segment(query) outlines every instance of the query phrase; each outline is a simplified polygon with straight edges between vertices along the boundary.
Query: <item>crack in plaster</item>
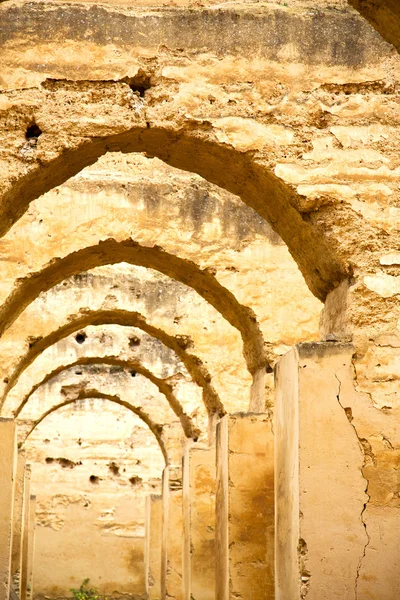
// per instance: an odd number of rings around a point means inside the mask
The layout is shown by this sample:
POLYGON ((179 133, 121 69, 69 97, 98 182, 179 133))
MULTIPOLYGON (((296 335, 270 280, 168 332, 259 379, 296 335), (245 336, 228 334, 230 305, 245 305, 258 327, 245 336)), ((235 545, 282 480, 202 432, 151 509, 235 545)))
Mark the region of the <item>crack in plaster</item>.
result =
POLYGON ((361 475, 366 482, 366 486, 364 492, 368 498, 364 504, 360 514, 360 519, 365 531, 366 537, 367 539, 363 549, 363 552, 360 558, 357 566, 354 590, 355 594, 355 600, 358 600, 358 584, 363 561, 366 556, 367 549, 370 543, 371 538, 368 532, 367 525, 365 519, 365 512, 371 497, 368 492, 369 483, 369 479, 365 477, 363 471, 367 458, 366 450, 364 445, 367 440, 359 437, 356 427, 352 422, 353 418, 350 419, 347 412, 340 399, 341 385, 342 383, 336 372, 335 377, 338 382, 337 400, 339 405, 343 410, 349 422, 355 433, 362 453, 364 457, 363 464, 360 470, 361 475))

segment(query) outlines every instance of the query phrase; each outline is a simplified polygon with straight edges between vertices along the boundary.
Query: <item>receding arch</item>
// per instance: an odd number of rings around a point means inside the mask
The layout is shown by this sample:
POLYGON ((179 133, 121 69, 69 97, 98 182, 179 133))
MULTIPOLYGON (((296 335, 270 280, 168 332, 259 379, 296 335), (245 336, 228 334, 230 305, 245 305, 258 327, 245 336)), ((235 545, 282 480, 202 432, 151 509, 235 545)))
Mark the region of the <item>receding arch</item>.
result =
POLYGON ((14 387, 20 376, 42 352, 59 341, 82 329, 87 326, 106 325, 119 325, 139 328, 151 336, 158 339, 177 354, 191 376, 193 381, 202 388, 204 402, 209 415, 216 413, 221 416, 225 413, 222 402, 211 384, 211 376, 198 357, 185 351, 190 344, 190 340, 181 336, 172 336, 160 329, 150 325, 140 313, 123 310, 101 310, 95 311, 83 310, 65 324, 47 336, 39 339, 29 347, 27 354, 21 359, 9 377, 0 406, 3 406, 5 399, 10 391, 14 387))
POLYGON ((56 258, 49 262, 43 269, 17 281, 17 284, 0 309, 0 336, 4 333, 30 303, 34 301, 40 294, 47 291, 64 280, 77 274, 101 266, 123 262, 154 269, 192 288, 210 304, 234 327, 241 333, 243 344, 243 352, 249 372, 254 375, 259 369, 264 368, 267 362, 263 337, 256 318, 251 309, 239 303, 234 294, 221 285, 209 269, 201 269, 193 262, 168 253, 158 246, 145 247, 130 239, 119 242, 111 238, 72 253, 63 258, 56 258))
POLYGON ((76 366, 99 365, 103 365, 119 366, 128 369, 134 370, 148 379, 157 386, 160 392, 165 396, 171 407, 181 422, 183 430, 187 438, 198 438, 201 432, 195 428, 190 418, 184 411, 182 406, 176 397, 170 384, 165 380, 157 377, 142 365, 139 361, 119 359, 117 356, 109 356, 101 357, 91 356, 89 357, 82 357, 66 365, 61 365, 46 375, 41 381, 34 385, 26 396, 21 401, 18 407, 14 412, 14 418, 17 418, 33 394, 42 386, 49 382, 58 375, 64 371, 76 366))
POLYGON ((37 419, 33 423, 31 427, 26 434, 25 438, 18 444, 21 449, 25 442, 37 426, 49 415, 65 406, 82 400, 97 399, 108 400, 126 408, 135 414, 145 423, 156 438, 164 458, 166 465, 169 465, 169 459, 166 447, 161 435, 163 427, 162 425, 154 422, 147 414, 147 413, 138 407, 134 407, 119 397, 118 395, 106 394, 94 389, 92 390, 89 389, 84 391, 80 391, 76 398, 64 400, 64 401, 55 405, 46 411, 37 419))
MULTIPOLYGON (((25 211, 30 202, 51 189, 61 184, 109 151, 134 152, 143 152, 152 157, 156 156, 171 166, 196 173, 213 183, 237 195, 270 223, 285 243, 301 271, 312 293, 322 301, 333 288, 348 275, 349 267, 345 267, 328 242, 321 227, 314 225, 309 218, 303 218, 298 209, 300 205, 300 196, 273 173, 267 161, 257 156, 254 150, 245 152, 217 140, 211 123, 206 120, 198 122, 189 117, 179 116, 179 126, 169 117, 166 127, 159 127, 156 110, 162 111, 162 106, 152 105, 151 116, 145 114, 145 105, 137 101, 134 117, 132 107, 127 108, 126 122, 118 127, 121 132, 104 136, 104 123, 87 128, 85 118, 82 133, 79 139, 81 123, 74 124, 74 135, 60 137, 60 123, 57 121, 57 131, 54 130, 54 117, 47 130, 44 116, 40 123, 43 132, 40 138, 39 145, 44 151, 49 144, 51 158, 44 163, 33 159, 28 172, 24 164, 20 174, 5 182, 1 196, 0 223, 0 235, 4 235, 25 211), (53 143, 57 135, 57 145, 53 143)), ((63 81, 45 81, 38 92, 38 101, 49 102, 54 109, 57 93, 71 94, 71 102, 84 105, 84 99, 79 97, 79 82, 63 81)), ((106 85, 108 94, 121 104, 120 98, 125 91, 130 92, 128 84, 121 82, 85 82, 85 93, 90 89, 96 90, 106 85)), ((113 130, 114 123, 110 122, 108 127, 113 130)), ((91 104, 87 111, 95 109, 91 104)))

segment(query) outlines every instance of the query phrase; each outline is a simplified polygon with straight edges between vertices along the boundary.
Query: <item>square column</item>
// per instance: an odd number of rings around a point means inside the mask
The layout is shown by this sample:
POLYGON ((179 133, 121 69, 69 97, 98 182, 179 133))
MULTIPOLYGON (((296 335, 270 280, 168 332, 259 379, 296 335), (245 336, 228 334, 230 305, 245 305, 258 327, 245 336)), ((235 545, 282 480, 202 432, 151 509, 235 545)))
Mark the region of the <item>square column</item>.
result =
POLYGON ((25 454, 22 450, 18 455, 16 478, 15 493, 14 503, 13 524, 12 557, 11 574, 13 576, 20 570, 21 562, 21 551, 22 541, 23 519, 25 477, 26 459, 25 454))
POLYGON ((173 490, 169 489, 168 467, 164 469, 163 478, 163 522, 161 584, 161 600, 169 599, 182 600, 182 557, 183 535, 182 502, 182 490, 173 490))
POLYGON ((31 600, 33 597, 33 574, 34 562, 35 540, 36 516, 36 496, 31 494, 30 498, 29 513, 29 522, 28 545, 27 568, 28 575, 27 576, 27 595, 31 600))
POLYGON ((31 469, 30 465, 27 465, 25 471, 24 498, 23 518, 22 537, 21 555, 20 578, 20 584, 19 588, 20 594, 20 600, 27 600, 28 574, 28 550, 29 530, 30 508, 30 491, 31 469))
POLYGON ((161 596, 161 557, 162 535, 162 495, 149 495, 146 499, 145 543, 145 572, 146 600, 160 600, 161 596))
POLYGON ((195 444, 186 446, 183 462, 183 524, 184 536, 183 559, 183 600, 215 600, 215 504, 216 482, 216 448, 195 444))
POLYGON ((232 600, 239 597, 248 600, 272 600, 274 596, 274 441, 271 422, 266 414, 240 413, 223 417, 217 427, 216 516, 216 600, 232 600))
POLYGON ((15 484, 17 461, 17 450, 16 429, 15 422, 11 419, 0 418, 0 600, 9 600, 11 581, 11 564, 12 548, 13 526, 13 519, 15 484))
POLYGON ((361 516, 368 498, 366 494, 366 480, 362 478, 363 455, 355 430, 348 418, 346 391, 341 385, 338 376, 340 370, 349 365, 349 346, 330 343, 309 343, 296 346, 280 360, 276 370, 275 436, 276 478, 276 591, 278 600, 299 600, 306 596, 308 600, 354 600, 360 560, 364 553, 368 540, 361 516))

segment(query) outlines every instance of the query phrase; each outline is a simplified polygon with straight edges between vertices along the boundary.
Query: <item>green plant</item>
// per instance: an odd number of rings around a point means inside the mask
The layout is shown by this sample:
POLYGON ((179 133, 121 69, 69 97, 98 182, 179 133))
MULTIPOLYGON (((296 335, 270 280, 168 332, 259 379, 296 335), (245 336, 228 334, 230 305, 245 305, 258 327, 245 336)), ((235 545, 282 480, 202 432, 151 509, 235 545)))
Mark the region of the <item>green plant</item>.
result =
POLYGON ((100 597, 95 589, 87 587, 90 579, 86 578, 82 583, 78 589, 71 588, 70 591, 72 592, 73 596, 76 600, 99 600, 99 596, 100 597))

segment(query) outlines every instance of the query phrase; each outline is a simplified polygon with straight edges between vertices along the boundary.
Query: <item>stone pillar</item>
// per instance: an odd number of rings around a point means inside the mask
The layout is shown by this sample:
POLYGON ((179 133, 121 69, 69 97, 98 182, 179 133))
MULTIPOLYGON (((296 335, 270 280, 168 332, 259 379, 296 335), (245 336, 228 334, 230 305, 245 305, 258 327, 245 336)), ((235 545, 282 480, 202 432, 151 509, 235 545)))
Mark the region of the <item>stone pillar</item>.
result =
POLYGON ((16 428, 14 421, 11 419, 0 418, 0 600, 8 600, 10 592, 11 578, 11 564, 12 548, 13 526, 13 517, 15 484, 17 464, 17 451, 16 428))
POLYGON ((266 414, 246 414, 242 413, 223 417, 218 425, 217 432, 216 510, 216 600, 230 600, 234 598, 242 598, 248 600, 272 600, 274 596, 274 443, 271 423, 266 414))
POLYGON ((25 471, 24 500, 23 518, 22 537, 21 555, 20 578, 20 600, 27 600, 28 574, 28 549, 29 529, 30 507, 30 486, 31 470, 29 465, 27 465, 25 471))
POLYGON ((369 541, 363 521, 363 514, 368 498, 365 493, 366 482, 362 475, 363 453, 353 425, 345 385, 341 386, 341 369, 349 370, 349 347, 331 343, 299 344, 281 359, 276 370, 275 438, 276 508, 276 580, 277 600, 299 600, 306 596, 308 600, 354 600, 357 596, 358 575, 362 559, 369 541))
POLYGON ((146 499, 145 545, 145 574, 146 600, 160 600, 161 594, 161 557, 162 535, 162 495, 149 495, 146 499))
POLYGON ((12 556, 11 571, 11 575, 13 576, 20 570, 23 521, 24 497, 25 477, 26 459, 25 452, 21 451, 18 455, 16 478, 14 503, 13 524, 12 556))
POLYGON ((215 600, 215 501, 216 479, 216 453, 215 448, 196 444, 192 445, 187 444, 183 460, 183 529, 184 535, 183 558, 183 600, 215 600))
POLYGON ((164 469, 163 478, 163 528, 162 551, 161 588, 161 596, 162 600, 170 599, 182 600, 182 557, 183 535, 182 504, 182 490, 175 489, 173 490, 169 489, 168 467, 164 469))
POLYGON ((36 512, 36 496, 31 494, 30 498, 29 513, 29 522, 28 545, 27 570, 27 595, 31 600, 33 597, 33 574, 34 562, 35 540, 36 512))
POLYGON ((169 470, 168 466, 164 468, 162 478, 162 529, 161 562, 161 574, 160 578, 161 588, 161 600, 166 600, 166 590, 167 568, 167 549, 168 527, 169 496, 169 470))

